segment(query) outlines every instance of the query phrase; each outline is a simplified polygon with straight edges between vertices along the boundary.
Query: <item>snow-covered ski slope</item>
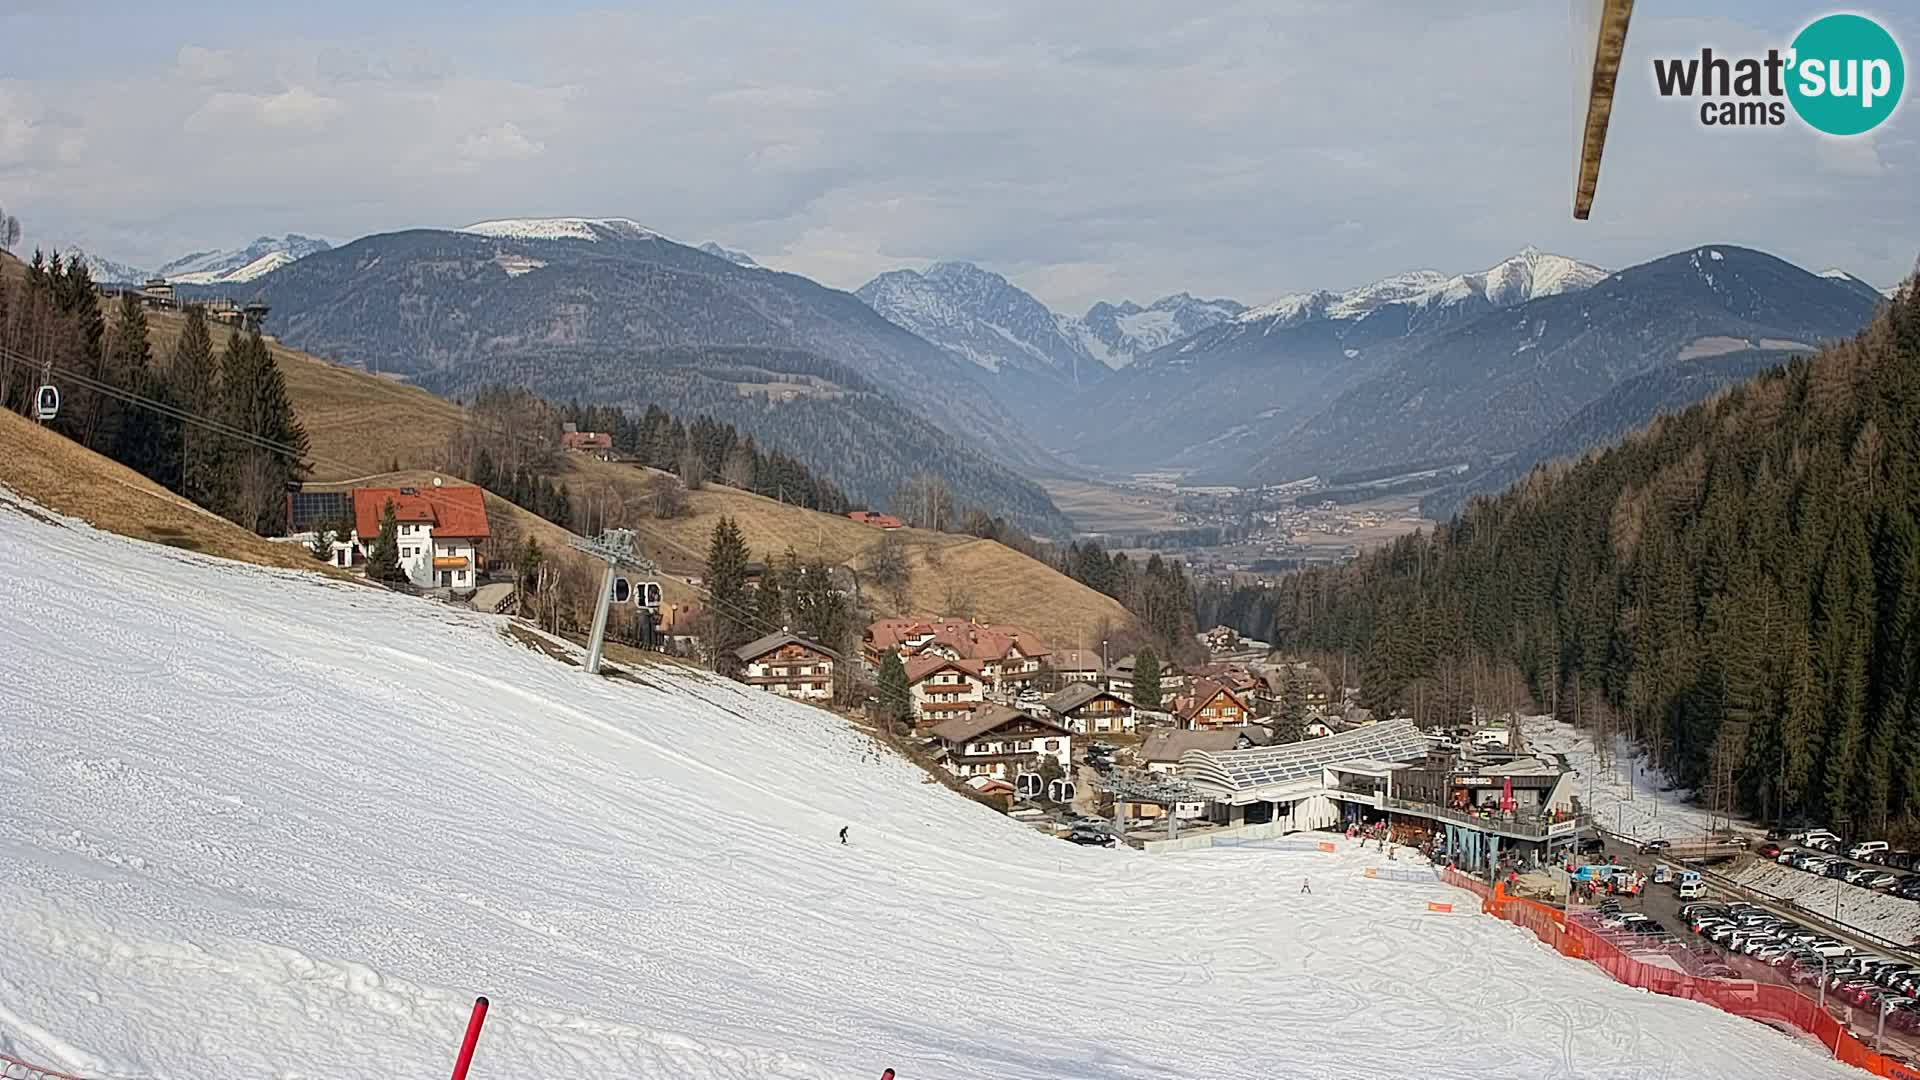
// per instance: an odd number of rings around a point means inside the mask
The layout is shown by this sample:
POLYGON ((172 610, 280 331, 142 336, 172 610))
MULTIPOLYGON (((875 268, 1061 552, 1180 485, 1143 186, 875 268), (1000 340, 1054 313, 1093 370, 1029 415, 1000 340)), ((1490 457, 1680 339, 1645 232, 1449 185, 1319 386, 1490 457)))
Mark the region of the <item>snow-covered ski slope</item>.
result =
POLYGON ((498 620, 291 572, 246 567, 26 517, 0 497, 0 1051, 86 1075, 121 1078, 414 1077, 447 1071, 474 993, 495 1003, 475 1064, 475 1080, 539 1077, 806 1078, 1034 1078, 1686 1078, 1852 1075, 1786 1035, 1706 1008, 1632 992, 1539 946, 1526 932, 1477 914, 1425 915, 1426 900, 1469 901, 1446 887, 1364 879, 1375 854, 1246 850, 1163 855, 1082 849, 1040 837, 943 789, 830 715, 697 675, 642 671, 650 686, 597 679, 502 639, 498 620))

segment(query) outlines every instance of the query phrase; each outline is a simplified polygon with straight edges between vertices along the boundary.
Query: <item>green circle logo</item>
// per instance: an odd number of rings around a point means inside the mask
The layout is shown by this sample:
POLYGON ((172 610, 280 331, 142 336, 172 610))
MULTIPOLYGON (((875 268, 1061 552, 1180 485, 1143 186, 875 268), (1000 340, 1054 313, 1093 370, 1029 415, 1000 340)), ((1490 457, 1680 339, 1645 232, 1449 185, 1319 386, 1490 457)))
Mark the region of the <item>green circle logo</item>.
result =
POLYGON ((1835 14, 1820 18, 1803 29, 1792 43, 1792 69, 1787 89, 1793 108, 1806 123, 1823 133, 1839 136, 1859 135, 1878 126, 1892 114, 1904 94, 1904 62, 1896 41, 1878 22, 1856 14, 1835 14))

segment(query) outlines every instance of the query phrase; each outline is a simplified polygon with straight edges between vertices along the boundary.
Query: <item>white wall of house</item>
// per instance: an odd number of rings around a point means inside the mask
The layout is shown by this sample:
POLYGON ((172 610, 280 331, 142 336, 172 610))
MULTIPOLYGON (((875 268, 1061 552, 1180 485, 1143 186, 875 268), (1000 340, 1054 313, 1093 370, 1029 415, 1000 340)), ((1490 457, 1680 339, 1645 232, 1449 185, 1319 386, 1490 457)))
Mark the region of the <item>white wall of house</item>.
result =
POLYGON ((776 654, 769 654, 745 666, 745 675, 750 679, 770 678, 783 681, 755 683, 763 689, 793 699, 807 701, 831 701, 832 660, 822 657, 813 657, 802 660, 778 658, 776 654))
POLYGON ((981 702, 985 700, 986 683, 968 673, 948 669, 936 672, 924 678, 910 687, 913 713, 916 718, 923 717, 930 700, 945 704, 957 702, 981 702))
MULTIPOLYGON (((972 740, 953 749, 949 754, 949 769, 961 776, 988 775, 1010 780, 1015 777, 1008 760, 970 760, 1008 754, 1036 755, 1053 758, 1067 775, 1071 777, 1071 734, 1048 732, 1036 736, 1014 739, 990 735, 972 740)), ((1035 760, 1030 757, 1022 765, 1027 766, 1035 760)))
MULTIPOLYGON (((477 548, 471 538, 434 538, 430 523, 398 523, 396 531, 396 540, 399 551, 399 563, 411 584, 422 589, 447 588, 456 591, 470 591, 477 587, 477 548), (449 559, 464 559, 464 565, 439 569, 434 566, 434 558, 449 559)), ((356 558, 363 560, 376 537, 362 538, 356 531, 348 543, 334 542, 332 561, 338 566, 350 566, 356 558)))

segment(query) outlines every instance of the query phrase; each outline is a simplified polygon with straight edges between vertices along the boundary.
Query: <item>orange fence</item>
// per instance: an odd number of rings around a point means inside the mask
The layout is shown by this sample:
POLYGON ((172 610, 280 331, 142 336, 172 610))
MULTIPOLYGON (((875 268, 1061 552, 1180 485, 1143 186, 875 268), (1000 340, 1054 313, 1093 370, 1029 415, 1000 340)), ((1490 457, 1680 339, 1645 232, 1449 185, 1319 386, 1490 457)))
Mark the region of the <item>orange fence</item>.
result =
POLYGON ((1833 1050, 1835 1057, 1877 1076, 1909 1080, 1920 1080, 1920 1070, 1873 1050, 1841 1020, 1821 1009, 1814 1000, 1789 987, 1759 982, 1707 978, 1635 959, 1589 926, 1568 922, 1562 909, 1507 895, 1502 884, 1492 887, 1449 868, 1443 880, 1481 895, 1483 912, 1524 927, 1561 954, 1592 963, 1620 983, 1663 995, 1704 1002, 1733 1014, 1776 1025, 1787 1025, 1809 1033, 1833 1050))

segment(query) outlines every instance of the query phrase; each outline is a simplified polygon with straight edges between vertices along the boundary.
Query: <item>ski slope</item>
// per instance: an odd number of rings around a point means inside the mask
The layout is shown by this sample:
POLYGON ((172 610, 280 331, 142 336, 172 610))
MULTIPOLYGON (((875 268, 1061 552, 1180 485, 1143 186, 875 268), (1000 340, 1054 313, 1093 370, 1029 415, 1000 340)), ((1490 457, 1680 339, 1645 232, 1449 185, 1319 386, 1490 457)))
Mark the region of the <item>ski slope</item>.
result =
POLYGON ((0 1051, 84 1075, 115 1078, 397 1077, 445 1074, 476 992, 494 1001, 474 1077, 864 1078, 1008 1078, 1583 1077, 1849 1077, 1815 1048, 1704 1006, 1642 995, 1543 948, 1522 930, 1475 914, 1427 915, 1426 900, 1470 901, 1447 887, 1365 879, 1378 854, 1239 850, 1156 856, 1079 848, 1041 837, 945 790, 831 715, 678 669, 644 668, 637 683, 595 678, 504 639, 500 620, 298 573, 246 567, 30 517, 0 490, 0 1051))
POLYGON ((1625 737, 1617 737, 1607 766, 1600 765, 1591 733, 1544 715, 1525 718, 1527 748, 1537 754, 1562 756, 1578 775, 1574 792, 1603 828, 1637 839, 1701 840, 1709 836, 1713 822, 1723 831, 1728 827, 1724 815, 1710 815, 1693 801, 1693 792, 1674 787, 1665 773, 1654 769, 1644 754, 1625 737))

